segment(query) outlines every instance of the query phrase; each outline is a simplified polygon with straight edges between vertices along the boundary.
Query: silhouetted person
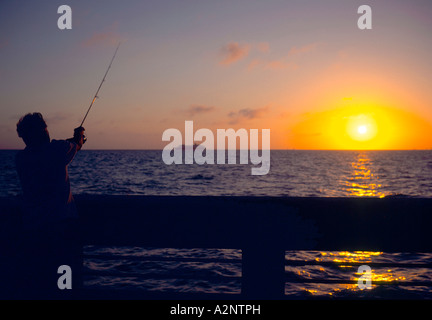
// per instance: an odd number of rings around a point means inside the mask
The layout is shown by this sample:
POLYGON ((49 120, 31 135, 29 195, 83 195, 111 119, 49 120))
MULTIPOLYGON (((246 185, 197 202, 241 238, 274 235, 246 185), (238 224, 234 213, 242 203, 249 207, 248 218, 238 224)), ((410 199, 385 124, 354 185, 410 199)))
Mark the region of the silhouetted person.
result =
POLYGON ((79 246, 77 230, 77 212, 71 191, 67 167, 85 142, 84 128, 80 127, 75 129, 73 138, 65 140, 51 140, 44 119, 40 113, 28 113, 17 122, 17 134, 22 138, 26 145, 25 149, 16 154, 16 166, 23 193, 23 204, 22 217, 23 231, 21 248, 22 258, 27 264, 23 272, 26 276, 19 275, 21 283, 21 295, 39 298, 55 298, 61 291, 57 286, 57 280, 61 275, 56 273, 59 265, 69 265, 72 269, 72 273, 77 268, 75 256, 79 254, 79 246))

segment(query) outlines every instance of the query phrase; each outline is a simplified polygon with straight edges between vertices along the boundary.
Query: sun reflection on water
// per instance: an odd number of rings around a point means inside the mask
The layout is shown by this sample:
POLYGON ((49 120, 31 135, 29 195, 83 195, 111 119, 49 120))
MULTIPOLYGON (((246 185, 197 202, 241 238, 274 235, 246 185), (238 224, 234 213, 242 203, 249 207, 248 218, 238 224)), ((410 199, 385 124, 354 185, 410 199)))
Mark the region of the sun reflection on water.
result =
MULTIPOLYGON (((351 252, 347 251, 341 251, 339 252, 320 252, 320 257, 315 258, 315 262, 335 262, 332 271, 337 278, 346 280, 346 283, 336 283, 328 284, 324 283, 311 287, 305 287, 302 289, 312 295, 327 295, 332 296, 343 291, 354 293, 364 291, 358 287, 358 280, 363 274, 358 273, 358 266, 371 264, 372 260, 380 257, 384 252, 358 251, 351 252)), ((359 152, 351 165, 352 171, 340 181, 344 187, 345 191, 349 196, 360 197, 375 197, 382 198, 386 196, 382 191, 382 185, 380 179, 374 172, 374 164, 366 152, 359 152)), ((376 287, 374 283, 394 283, 398 281, 406 280, 405 276, 399 274, 395 270, 382 268, 375 269, 371 268, 371 273, 372 289, 376 287)), ((323 268, 319 266, 319 270, 324 274, 329 271, 328 267, 323 268)))
POLYGON ((347 188, 346 189, 350 196, 367 197, 377 197, 382 198, 386 195, 379 190, 382 186, 380 183, 379 178, 373 171, 373 163, 366 153, 358 153, 356 161, 352 162, 351 165, 353 170, 350 176, 348 176, 344 184, 347 188))
MULTIPOLYGON (((338 252, 320 252, 321 257, 314 258, 316 262, 334 262, 336 263, 335 267, 342 271, 345 276, 346 283, 322 284, 316 285, 312 287, 305 287, 302 289, 312 295, 325 295, 332 296, 343 291, 355 293, 365 291, 359 288, 358 283, 359 278, 363 275, 357 272, 359 266, 365 264, 372 263, 372 259, 381 256, 384 252, 358 251, 351 252, 347 251, 342 251, 338 252)), ((395 270, 388 268, 381 268, 378 270, 371 268, 371 279, 372 289, 376 288, 376 284, 394 283, 407 280, 406 276, 397 274, 395 270)), ((326 269, 320 266, 319 270, 326 273, 326 269)), ((307 272, 303 271, 302 275, 307 277, 307 272)))

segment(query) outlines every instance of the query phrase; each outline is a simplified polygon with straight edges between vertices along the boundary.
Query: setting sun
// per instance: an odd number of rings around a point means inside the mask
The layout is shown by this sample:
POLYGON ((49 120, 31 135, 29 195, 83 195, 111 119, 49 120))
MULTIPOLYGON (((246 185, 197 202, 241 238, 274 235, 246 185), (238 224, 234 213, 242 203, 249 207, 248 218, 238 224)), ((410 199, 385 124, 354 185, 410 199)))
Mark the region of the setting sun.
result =
POLYGON ((361 134, 365 134, 367 131, 367 127, 364 125, 362 125, 358 127, 358 133, 361 134))
POLYGON ((370 102, 366 105, 360 104, 354 107, 344 107, 313 113, 304 114, 291 131, 291 138, 288 142, 294 144, 295 148, 308 149, 366 150, 413 149, 430 148, 431 144, 430 136, 432 129, 429 123, 415 114, 400 109, 383 107, 370 102))
POLYGON ((348 116, 347 127, 346 129, 349 135, 353 140, 360 141, 365 141, 373 139, 377 133, 377 125, 375 120, 372 115, 364 114, 348 116))

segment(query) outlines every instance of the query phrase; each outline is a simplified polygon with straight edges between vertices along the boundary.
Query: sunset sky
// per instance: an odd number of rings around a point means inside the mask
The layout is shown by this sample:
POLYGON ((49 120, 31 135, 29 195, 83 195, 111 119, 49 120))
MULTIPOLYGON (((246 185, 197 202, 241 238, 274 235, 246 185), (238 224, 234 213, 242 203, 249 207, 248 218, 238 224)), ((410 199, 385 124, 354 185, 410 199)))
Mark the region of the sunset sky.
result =
POLYGON ((161 149, 167 144, 161 140, 163 131, 169 128, 184 130, 185 120, 194 120, 194 128, 225 129, 271 129, 271 149, 432 149, 432 38, 432 1, 386 1, 254 0, 90 1, 22 1, 2 0, 0 7, 0 149, 24 148, 16 133, 16 123, 24 113, 39 111, 46 117, 52 139, 69 138, 80 123, 102 78, 118 42, 122 41, 117 57, 95 104, 84 125, 88 139, 85 149, 161 149), (362 3, 372 6, 373 30, 359 30, 357 9, 362 3), (57 7, 67 3, 72 9, 72 30, 59 30, 57 7))

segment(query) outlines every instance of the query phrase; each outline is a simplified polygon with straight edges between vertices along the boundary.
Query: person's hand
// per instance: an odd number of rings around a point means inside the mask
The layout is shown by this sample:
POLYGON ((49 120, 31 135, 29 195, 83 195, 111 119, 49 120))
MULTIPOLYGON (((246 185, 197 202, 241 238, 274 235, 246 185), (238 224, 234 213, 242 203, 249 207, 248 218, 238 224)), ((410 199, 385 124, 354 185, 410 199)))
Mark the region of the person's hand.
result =
POLYGON ((81 135, 83 135, 85 130, 84 127, 80 127, 82 126, 75 128, 74 131, 74 136, 79 135, 83 134, 81 135))
POLYGON ((84 134, 85 130, 84 128, 80 126, 74 129, 74 139, 77 143, 81 145, 85 143, 87 139, 86 138, 84 134))
POLYGON ((73 138, 67 139, 65 140, 67 141, 76 143, 78 146, 78 150, 80 150, 87 139, 86 138, 84 134, 85 130, 83 127, 78 127, 74 129, 74 133, 73 138))

